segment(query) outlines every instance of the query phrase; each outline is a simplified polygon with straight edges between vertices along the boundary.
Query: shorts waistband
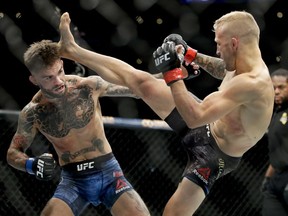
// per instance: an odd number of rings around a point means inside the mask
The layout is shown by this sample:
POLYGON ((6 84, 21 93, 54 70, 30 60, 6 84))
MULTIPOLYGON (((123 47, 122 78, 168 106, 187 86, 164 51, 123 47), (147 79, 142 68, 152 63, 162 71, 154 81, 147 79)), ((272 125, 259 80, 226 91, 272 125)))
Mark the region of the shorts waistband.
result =
POLYGON ((111 152, 109 153, 95 158, 82 161, 73 163, 65 164, 67 165, 62 166, 62 169, 65 171, 76 173, 84 173, 97 170, 101 170, 104 167, 105 163, 106 162, 113 158, 114 158, 114 154, 111 152))
POLYGON ((213 145, 217 150, 220 154, 226 158, 228 158, 232 160, 238 161, 241 160, 242 157, 239 157, 231 156, 222 151, 218 145, 216 141, 216 140, 212 134, 210 125, 208 123, 205 128, 206 128, 207 132, 207 134, 210 138, 211 142, 213 145))

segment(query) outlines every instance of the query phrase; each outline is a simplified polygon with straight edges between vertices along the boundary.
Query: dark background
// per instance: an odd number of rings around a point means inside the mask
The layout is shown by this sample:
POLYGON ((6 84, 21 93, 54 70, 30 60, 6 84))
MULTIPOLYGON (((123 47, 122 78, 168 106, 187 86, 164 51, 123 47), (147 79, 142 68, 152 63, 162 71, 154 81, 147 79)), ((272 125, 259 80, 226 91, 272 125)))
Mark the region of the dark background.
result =
MULTIPOLYGON (((152 73, 156 72, 151 60, 152 54, 166 36, 173 32, 181 34, 190 46, 205 54, 215 55, 216 49, 212 27, 215 20, 226 13, 235 10, 245 10, 253 14, 261 29, 260 45, 264 61, 271 70, 280 66, 287 67, 288 63, 287 51, 288 21, 288 8, 285 0, 229 0, 216 1, 208 0, 204 1, 196 0, 185 1, 181 0, 160 0, 156 1, 146 0, 85 0, 79 1, 57 0, 24 0, 0 0, 0 30, 1 74, 0 87, 3 92, 0 106, 5 109, 18 109, 27 104, 38 89, 28 81, 29 72, 22 63, 22 56, 28 45, 36 41, 47 39, 59 41, 58 24, 60 15, 65 12, 69 12, 72 20, 73 32, 77 41, 80 45, 95 51, 121 59, 138 68, 152 73), (163 20, 163 24, 156 24, 159 18, 163 20), (3 97, 7 93, 12 97, 3 97)), ((158 118, 141 100, 108 98, 102 99, 103 115, 137 118, 158 118)), ((218 87, 219 82, 203 71, 199 77, 189 82, 188 86, 191 91, 202 98, 218 87)), ((67 74, 80 72, 85 76, 95 73, 86 68, 82 71, 76 63, 65 60, 65 70, 67 74)))
MULTIPOLYGON (((213 22, 225 13, 235 10, 245 10, 253 14, 261 29, 260 42, 263 58, 270 70, 280 67, 288 68, 287 46, 288 28, 288 14, 287 0, 215 1, 194 1, 186 2, 179 0, 121 0, 84 0, 80 1, 64 0, 0 0, 0 60, 1 64, 0 93, 0 109, 20 109, 27 104, 38 89, 30 83, 28 79, 29 73, 22 63, 22 56, 28 45, 36 41, 44 39, 59 40, 58 25, 60 15, 64 12, 69 12, 72 20, 75 37, 80 45, 98 52, 119 58, 138 68, 152 72, 156 72, 151 59, 153 51, 161 44, 163 39, 172 32, 181 34, 188 44, 203 54, 215 55, 216 49, 212 30, 213 22), (162 24, 155 23, 159 17, 163 20, 162 24)), ((175 190, 181 173, 186 163, 186 157, 174 133, 168 131, 122 128, 118 129, 106 127, 106 132, 115 154, 123 168, 124 172, 148 205, 153 215, 160 215, 168 199, 175 190)), ((217 181, 210 194, 196 213, 197 216, 259 216, 261 211, 261 194, 259 189, 268 163, 267 142, 265 135, 261 141, 245 154, 238 169, 217 181)), ((14 169, 7 165, 5 158, 7 149, 17 125, 17 116, 6 115, 5 120, 0 118, 0 215, 31 216, 38 215, 53 192, 58 180, 48 183, 36 181, 34 177, 14 169)), ((142 101, 128 98, 102 98, 103 115, 133 118, 158 118, 142 101)), ((219 82, 203 71, 199 77, 187 82, 188 88, 201 98, 218 88, 219 82)), ((65 61, 65 67, 66 73, 74 73, 86 76, 95 73, 72 62, 65 61)), ((98 215, 91 206, 83 215, 98 215)), ((35 139, 35 144, 48 142, 42 137, 35 139)), ((101 215, 111 215, 101 208, 96 210, 101 215)), ((34 146, 34 154, 40 149, 34 146)))

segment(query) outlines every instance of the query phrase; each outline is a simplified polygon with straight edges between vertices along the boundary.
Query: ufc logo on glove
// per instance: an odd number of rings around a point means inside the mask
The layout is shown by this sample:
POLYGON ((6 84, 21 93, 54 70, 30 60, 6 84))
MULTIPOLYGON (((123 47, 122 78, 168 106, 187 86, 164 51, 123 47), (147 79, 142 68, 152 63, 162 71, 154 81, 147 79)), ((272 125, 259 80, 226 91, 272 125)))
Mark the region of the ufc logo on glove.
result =
POLYGON ((44 164, 45 162, 43 160, 39 159, 37 164, 37 168, 36 175, 37 176, 41 178, 43 178, 44 164))
POLYGON ((164 53, 166 54, 162 55, 159 57, 155 59, 155 65, 158 66, 163 63, 163 60, 166 61, 170 60, 169 54, 171 53, 164 53))

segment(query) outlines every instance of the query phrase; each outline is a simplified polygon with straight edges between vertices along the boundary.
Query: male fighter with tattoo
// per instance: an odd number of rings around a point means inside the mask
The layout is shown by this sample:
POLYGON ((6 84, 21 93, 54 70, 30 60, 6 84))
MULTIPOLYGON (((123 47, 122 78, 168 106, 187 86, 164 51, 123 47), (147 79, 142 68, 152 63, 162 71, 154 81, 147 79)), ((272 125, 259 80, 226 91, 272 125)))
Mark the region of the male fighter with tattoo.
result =
POLYGON ((81 77, 74 75, 65 75, 63 63, 60 56, 58 44, 48 40, 32 43, 24 55, 24 61, 31 74, 29 80, 40 89, 29 103, 20 111, 17 130, 13 138, 7 153, 7 161, 14 168, 25 171, 41 180, 50 180, 53 176, 56 164, 51 154, 47 153, 34 157, 29 157, 25 152, 32 143, 37 133, 41 133, 51 142, 59 157, 59 164, 62 169, 60 182, 53 196, 42 211, 41 215, 66 215, 79 215, 90 203, 96 206, 102 202, 110 210, 112 215, 123 216, 131 215, 136 216, 150 216, 148 209, 143 201, 124 176, 120 166, 113 154, 110 145, 105 137, 99 98, 105 96, 134 96, 128 88, 108 83, 98 76, 81 77))
POLYGON ((158 69, 164 73, 164 80, 157 79, 147 72, 139 70, 118 59, 93 52, 83 48, 76 44, 70 29, 70 18, 68 13, 64 13, 61 18, 60 27, 61 38, 59 44, 62 57, 76 61, 96 71, 104 79, 112 83, 127 86, 148 104, 158 116, 167 122, 174 131, 178 132, 182 139, 182 144, 187 152, 189 158, 180 183, 176 191, 168 202, 164 210, 163 216, 191 216, 197 209, 205 198, 213 184, 218 178, 237 168, 242 155, 258 142, 266 132, 272 115, 274 98, 274 92, 268 69, 262 59, 259 47, 259 38, 260 30, 252 15, 246 12, 237 11, 226 14, 216 21, 214 27, 218 58, 207 56, 198 52, 187 45, 181 36, 173 34, 166 38, 163 45, 154 54, 155 62, 158 69), (182 80, 187 78, 187 71, 182 65, 178 53, 182 54, 183 46, 185 49, 183 58, 188 65, 193 61, 212 75, 223 80, 219 90, 207 96, 201 101, 197 100, 186 88, 182 80))

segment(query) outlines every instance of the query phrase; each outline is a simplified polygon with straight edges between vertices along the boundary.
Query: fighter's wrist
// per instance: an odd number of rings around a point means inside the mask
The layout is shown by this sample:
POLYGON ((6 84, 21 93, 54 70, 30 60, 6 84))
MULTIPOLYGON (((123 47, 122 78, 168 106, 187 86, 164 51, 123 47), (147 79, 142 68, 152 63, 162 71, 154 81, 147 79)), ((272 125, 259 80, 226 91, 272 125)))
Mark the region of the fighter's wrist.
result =
POLYGON ((33 164, 35 160, 35 158, 28 158, 26 161, 25 168, 28 173, 32 175, 35 175, 35 172, 33 170, 33 164))
POLYGON ((189 46, 185 54, 184 58, 185 62, 187 62, 189 64, 193 62, 197 55, 198 51, 190 47, 189 46))
POLYGON ((179 80, 183 80, 185 78, 184 76, 181 68, 176 68, 174 69, 173 69, 164 73, 163 74, 164 79, 167 85, 170 85, 175 82, 179 80))

